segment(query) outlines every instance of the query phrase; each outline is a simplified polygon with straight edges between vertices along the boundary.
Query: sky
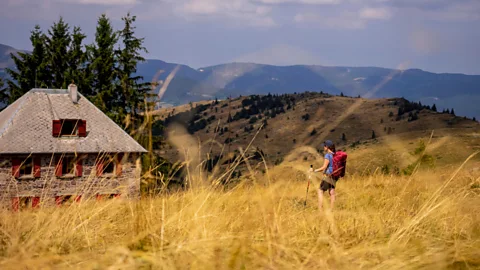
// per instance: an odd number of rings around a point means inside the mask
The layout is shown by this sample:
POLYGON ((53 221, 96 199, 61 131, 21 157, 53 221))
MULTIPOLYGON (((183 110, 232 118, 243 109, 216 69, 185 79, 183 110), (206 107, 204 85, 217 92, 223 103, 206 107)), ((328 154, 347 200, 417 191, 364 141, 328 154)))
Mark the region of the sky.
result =
POLYGON ((20 49, 31 49, 29 38, 30 32, 37 23, 45 32, 61 15, 71 26, 78 25, 87 35, 87 43, 93 42, 97 17, 104 13, 108 15, 117 29, 122 28, 121 17, 130 12, 137 17, 137 36, 145 38, 145 46, 148 50, 147 58, 185 64, 197 68, 230 62, 249 62, 279 65, 290 65, 301 64, 335 66, 374 66, 390 68, 416 68, 439 73, 451 73, 480 74, 480 0, 0 0, 0 43, 20 49))

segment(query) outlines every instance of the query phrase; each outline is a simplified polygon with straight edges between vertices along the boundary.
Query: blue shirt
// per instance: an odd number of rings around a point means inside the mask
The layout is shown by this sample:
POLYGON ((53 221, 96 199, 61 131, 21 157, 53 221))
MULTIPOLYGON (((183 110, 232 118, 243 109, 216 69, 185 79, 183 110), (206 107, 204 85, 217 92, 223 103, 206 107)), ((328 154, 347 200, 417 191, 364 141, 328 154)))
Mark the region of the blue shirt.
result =
POLYGON ((328 166, 325 170, 324 173, 328 175, 332 174, 333 172, 333 155, 332 153, 328 153, 325 155, 325 159, 329 160, 329 162, 328 166))

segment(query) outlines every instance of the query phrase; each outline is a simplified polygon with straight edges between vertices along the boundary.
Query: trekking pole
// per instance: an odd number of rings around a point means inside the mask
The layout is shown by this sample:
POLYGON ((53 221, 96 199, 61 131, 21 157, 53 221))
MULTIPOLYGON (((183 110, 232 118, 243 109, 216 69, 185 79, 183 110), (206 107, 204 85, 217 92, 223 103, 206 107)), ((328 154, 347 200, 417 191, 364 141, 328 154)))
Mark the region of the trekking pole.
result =
MULTIPOLYGON (((306 193, 306 197, 304 203, 305 208, 306 206, 308 196, 308 192, 311 178, 311 172, 309 171, 308 175, 307 186, 306 193)), ((309 166, 313 169, 313 165, 309 166)))

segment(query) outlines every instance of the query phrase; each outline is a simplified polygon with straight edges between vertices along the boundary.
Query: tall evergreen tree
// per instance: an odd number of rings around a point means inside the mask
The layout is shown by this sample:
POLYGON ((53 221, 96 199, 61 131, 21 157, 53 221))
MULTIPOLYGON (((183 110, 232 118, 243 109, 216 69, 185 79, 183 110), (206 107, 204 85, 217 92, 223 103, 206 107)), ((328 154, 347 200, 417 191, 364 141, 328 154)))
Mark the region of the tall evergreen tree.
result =
POLYGON ((437 109, 436 104, 433 104, 432 109, 431 107, 432 111, 437 112, 437 109))
POLYGON ((109 109, 113 107, 116 101, 114 98, 116 73, 115 69, 116 65, 115 52, 115 45, 118 39, 116 32, 112 28, 109 18, 104 14, 102 14, 97 21, 97 25, 94 44, 87 47, 89 54, 91 58, 90 69, 92 73, 92 77, 91 92, 86 93, 94 103, 98 107, 104 112, 112 116, 113 116, 109 109))
POLYGON ((87 95, 91 88, 91 79, 89 70, 88 59, 86 51, 84 48, 83 41, 86 37, 86 35, 82 33, 80 27, 74 27, 73 34, 72 32, 71 42, 67 56, 68 60, 68 68, 65 75, 66 77, 66 83, 68 84, 73 81, 79 88, 82 93, 87 95))
POLYGON ((11 53, 11 57, 15 64, 16 68, 12 69, 7 68, 6 70, 12 79, 7 81, 8 85, 8 103, 10 104, 27 92, 31 89, 37 87, 45 87, 50 85, 51 80, 51 76, 47 66, 47 60, 48 58, 46 45, 47 37, 41 30, 40 26, 36 25, 31 32, 30 40, 33 48, 32 53, 18 52, 17 55, 11 53))
POLYGON ((5 107, 7 102, 8 102, 8 93, 6 88, 4 88, 5 85, 3 80, 1 76, 0 79, 0 111, 5 107))
MULTIPOLYGON (((117 71, 119 83, 117 92, 120 96, 115 107, 116 110, 114 118, 118 122, 124 119, 117 119, 128 114, 133 121, 130 129, 136 129, 136 123, 140 120, 138 117, 140 112, 146 111, 145 102, 150 100, 153 96, 151 93, 151 87, 150 83, 142 83, 143 77, 136 75, 137 69, 137 63, 146 61, 141 54, 143 52, 147 53, 146 47, 143 47, 144 39, 135 37, 135 28, 133 25, 137 16, 131 16, 129 12, 125 17, 122 18, 125 27, 118 33, 122 44, 116 53, 118 61, 118 66, 117 71)), ((149 102, 147 106, 152 106, 149 102)))
POLYGON ((66 88, 69 83, 66 79, 67 71, 69 67, 69 59, 68 54, 69 50, 69 46, 71 42, 70 28, 68 24, 60 17, 59 21, 54 23, 51 28, 48 32, 50 37, 47 41, 47 45, 49 61, 48 67, 52 75, 51 88, 66 88))
POLYGON ((451 115, 455 115, 454 109, 452 108, 450 112, 451 115))

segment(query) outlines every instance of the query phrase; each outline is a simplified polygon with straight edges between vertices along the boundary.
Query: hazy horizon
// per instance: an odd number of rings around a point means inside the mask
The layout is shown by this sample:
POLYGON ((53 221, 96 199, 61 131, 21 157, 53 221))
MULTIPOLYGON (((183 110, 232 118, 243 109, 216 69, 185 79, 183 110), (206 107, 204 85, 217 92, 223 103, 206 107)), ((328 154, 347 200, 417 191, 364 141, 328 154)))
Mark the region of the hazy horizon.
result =
POLYGON ((35 24, 39 24, 45 32, 61 15, 72 26, 79 25, 87 36, 86 43, 91 43, 94 35, 97 17, 105 12, 112 20, 117 29, 121 27, 120 18, 130 11, 137 16, 137 36, 145 38, 145 45, 149 52, 146 57, 198 68, 232 62, 247 62, 276 65, 313 65, 355 67, 416 68, 435 73, 460 73, 474 75, 480 74, 479 56, 480 32, 476 31, 480 26, 480 2, 472 0, 417 0, 236 0, 232 1, 210 0, 142 0, 5 0, 0 11, 0 42, 18 49, 30 50, 29 35, 35 24))

